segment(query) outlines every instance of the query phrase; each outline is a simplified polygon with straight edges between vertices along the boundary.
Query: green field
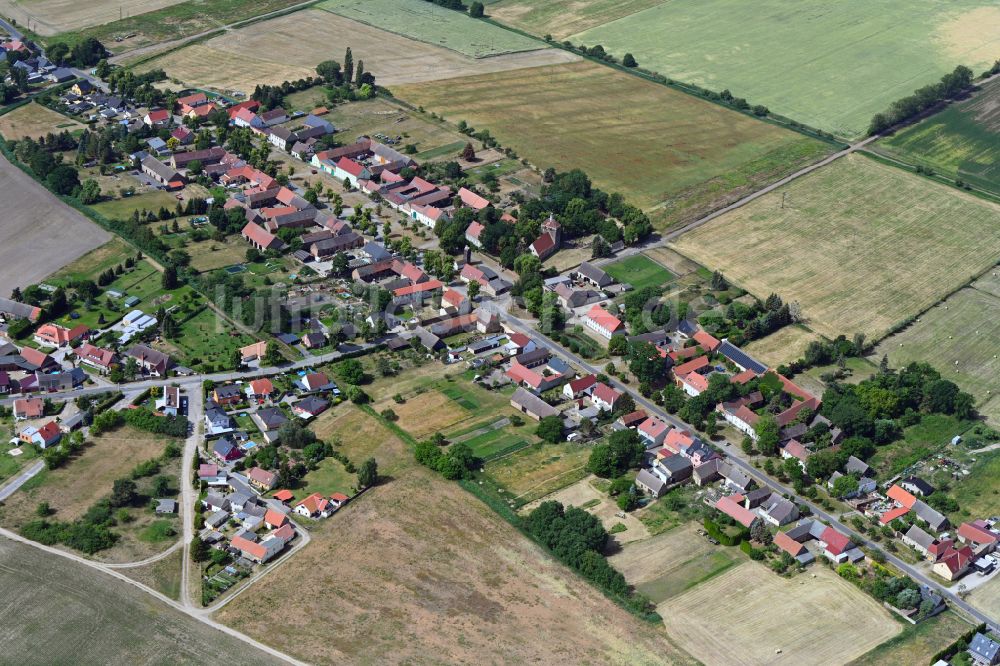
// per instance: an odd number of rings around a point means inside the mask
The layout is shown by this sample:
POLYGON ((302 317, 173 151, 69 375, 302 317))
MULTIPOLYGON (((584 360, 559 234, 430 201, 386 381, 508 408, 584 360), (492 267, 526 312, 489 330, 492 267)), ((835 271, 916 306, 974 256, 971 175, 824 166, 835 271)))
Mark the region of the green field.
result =
POLYGON ((126 583, 79 563, 6 539, 0 539, 0 556, 5 564, 0 569, 0 585, 4 591, 5 602, 0 612, 0 636, 4 645, 3 662, 13 664, 199 664, 228 662, 246 664, 276 664, 280 662, 237 639, 195 620, 126 583))
POLYGON ((974 186, 1000 193, 1000 154, 997 149, 1000 141, 1000 82, 992 82, 969 100, 951 105, 942 111, 877 143, 880 150, 910 163, 925 166, 952 178, 959 178, 974 186))
POLYGON ((498 456, 498 454, 508 453, 514 450, 528 446, 529 444, 524 435, 505 428, 501 428, 464 441, 472 450, 475 456, 488 460, 498 456))
MULTIPOLYGON (((1000 391, 1000 359, 996 356, 1000 348, 1000 323, 996 314, 1000 311, 1000 297, 988 291, 993 286, 993 278, 989 276, 957 292, 940 304, 921 315, 918 321, 899 333, 886 339, 876 351, 877 358, 886 353, 892 365, 898 367, 915 360, 929 361, 947 378, 974 395, 980 407, 1000 391)), ((997 418, 1000 414, 987 414, 997 418)))
POLYGON ((19 447, 22 451, 22 454, 18 456, 11 456, 8 452, 12 448, 5 447, 2 453, 0 453, 0 485, 2 485, 3 481, 17 474, 25 467, 38 458, 38 451, 33 444, 26 444, 19 447))
POLYGON ((620 191, 630 203, 650 210, 654 223, 661 227, 696 218, 826 155, 829 146, 662 86, 599 65, 581 62, 403 86, 393 90, 399 98, 439 113, 454 123, 463 120, 478 129, 488 129, 492 135, 540 168, 552 166, 559 170, 582 169, 605 191, 620 191))
POLYGON ((716 576, 744 561, 740 556, 737 549, 717 549, 684 562, 663 575, 637 585, 636 589, 658 604, 716 576))
POLYGON ((673 0, 569 37, 574 44, 599 45, 619 57, 630 51, 641 66, 678 80, 692 83, 717 91, 726 90, 798 121, 848 138, 864 133, 872 116, 923 85, 932 83, 961 63, 979 72, 999 57, 1000 8, 986 0, 972 0, 960 3, 937 0, 913 0, 909 2, 877 3, 866 0, 842 0, 836 4, 820 0, 801 0, 792 4, 782 0, 673 0))
MULTIPOLYGON (((773 292, 788 302, 799 301, 808 328, 831 339, 841 334, 865 333, 870 339, 883 337, 891 328, 928 307, 994 263, 1000 239, 1000 206, 991 203, 854 153, 799 179, 678 238, 675 248, 708 268, 719 269, 735 284, 762 298, 773 292)), ((926 358, 941 366, 949 362, 936 353, 926 358)))
POLYGON ((486 12, 494 20, 540 36, 550 34, 556 39, 562 40, 571 35, 657 5, 663 0, 561 0, 494 0, 487 3, 486 12))
POLYGON ((344 17, 420 41, 453 50, 470 57, 479 58, 548 47, 544 43, 472 18, 460 12, 448 9, 423 0, 325 0, 316 7, 344 17))
POLYGON ((977 461, 972 467, 970 475, 953 484, 949 492, 959 504, 963 515, 973 519, 1000 515, 1000 495, 997 491, 997 479, 1000 475, 1000 452, 995 451, 977 455, 977 461))
POLYGON ((315 492, 319 492, 325 497, 329 497, 332 493, 339 492, 349 496, 353 495, 357 482, 356 474, 347 472, 342 463, 332 458, 327 458, 322 461, 315 470, 311 470, 303 479, 302 485, 294 489, 295 500, 297 501, 315 492))
POLYGON ((939 414, 923 415, 919 423, 904 429, 902 439, 884 446, 880 446, 870 461, 871 466, 877 471, 879 478, 888 478, 919 461, 928 459, 948 446, 953 437, 961 435, 975 424, 971 421, 963 421, 951 416, 939 414))
POLYGON ((630 284, 634 289, 639 290, 649 287, 659 287, 673 279, 674 275, 654 261, 641 254, 637 254, 603 266, 604 270, 618 282, 630 284))

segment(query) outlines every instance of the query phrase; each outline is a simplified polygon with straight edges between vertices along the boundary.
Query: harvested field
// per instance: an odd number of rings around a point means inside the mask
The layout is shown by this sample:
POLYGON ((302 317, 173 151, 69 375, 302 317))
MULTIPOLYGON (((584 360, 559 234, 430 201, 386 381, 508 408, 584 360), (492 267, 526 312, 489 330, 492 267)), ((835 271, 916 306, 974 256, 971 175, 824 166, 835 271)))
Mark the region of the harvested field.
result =
POLYGON ((559 41, 569 36, 660 4, 662 0, 501 0, 493 4, 489 4, 487 12, 490 17, 499 22, 539 36, 549 34, 559 41))
POLYGON ((772 367, 787 363, 801 358, 810 342, 821 340, 820 336, 802 326, 793 325, 786 326, 767 336, 744 345, 743 350, 772 367))
POLYGON ((947 611, 915 626, 905 625, 902 632, 850 663, 850 666, 878 666, 884 664, 917 664, 932 663, 935 654, 956 640, 964 633, 972 629, 972 625, 962 619, 954 611, 947 611))
POLYGON ((798 301, 809 328, 829 338, 862 332, 872 339, 884 336, 891 327, 927 307, 994 263, 1000 236, 1000 207, 859 155, 850 155, 768 194, 679 238, 675 248, 709 267, 723 270, 727 278, 760 297, 775 291, 787 302, 798 301))
POLYGON ((130 666, 136 664, 204 664, 208 663, 275 664, 283 663, 247 644, 187 616, 126 583, 69 560, 14 541, 0 538, 0 580, 5 602, 0 613, 0 642, 4 647, 4 661, 19 664, 105 664, 111 666, 130 666))
POLYGON ((0 282, 8 292, 15 287, 24 287, 41 281, 55 271, 108 241, 112 236, 77 211, 63 203, 33 179, 0 155, 0 192, 4 192, 3 201, 5 213, 0 230, 0 282))
POLYGON ((508 663, 649 664, 690 662, 690 658, 673 646, 661 631, 634 618, 545 554, 484 505, 456 485, 416 465, 404 450, 381 450, 379 455, 404 457, 407 473, 369 492, 312 531, 312 542, 281 568, 256 583, 251 594, 242 595, 217 614, 216 618, 311 663, 433 663, 444 660, 454 663, 508 663), (273 608, 285 608, 284 631, 274 632, 273 608))
POLYGON ((559 170, 583 169, 602 190, 621 192, 629 202, 644 208, 658 207, 651 215, 659 227, 698 217, 824 156, 829 146, 664 87, 600 65, 584 62, 483 75, 396 88, 397 97, 443 115, 453 122, 464 120, 477 129, 487 129, 504 144, 542 169, 551 166, 559 170))
POLYGON ((615 515, 621 512, 614 499, 604 492, 598 491, 591 483, 597 478, 591 475, 574 484, 540 499, 522 508, 522 512, 529 512, 543 501, 557 501, 566 506, 584 507, 585 510, 599 518, 607 531, 620 522, 627 530, 615 534, 610 538, 619 544, 627 544, 649 538, 649 533, 645 526, 632 513, 627 513, 623 519, 615 515))
POLYGON ((973 287, 962 289, 920 316, 919 320, 904 330, 884 340, 874 354, 875 359, 886 353, 892 366, 901 367, 913 361, 931 362, 942 374, 976 397, 978 403, 984 403, 1000 391, 1000 360, 996 357, 1000 346, 1000 322, 997 317, 1000 307, 1000 297, 976 288, 976 282, 973 287))
MULTIPOLYGON (((308 9, 289 15, 252 24, 212 39, 177 50, 142 64, 137 71, 162 68, 171 76, 188 84, 220 90, 238 90, 249 94, 258 83, 275 85, 315 74, 315 66, 329 54, 330 44, 353 45, 355 62, 364 59, 365 69, 376 75, 379 85, 390 86, 579 60, 577 56, 558 49, 545 49, 510 54, 479 60, 441 47, 413 40, 320 9, 308 9)), ((335 56, 342 59, 342 47, 335 56)))
POLYGON ((28 26, 36 33, 43 36, 48 36, 118 21, 124 11, 126 16, 134 16, 174 5, 183 0, 132 0, 126 4, 113 0, 89 0, 85 3, 74 0, 0 0, 0 15, 16 20, 20 25, 28 26))
POLYGON ((161 456, 167 440, 126 426, 90 440, 80 456, 62 467, 52 470, 44 470, 8 499, 0 510, 3 526, 13 529, 36 518, 35 509, 40 501, 47 501, 53 510, 55 520, 70 521, 80 518, 95 501, 111 494, 113 480, 126 476, 137 463, 161 456))
POLYGON ((812 576, 802 575, 789 579, 780 577, 759 563, 746 562, 660 605, 659 612, 665 618, 668 629, 681 645, 706 665, 760 664, 773 662, 777 650, 781 650, 781 660, 788 663, 825 665, 850 661, 899 633, 903 629, 878 602, 821 565, 812 567, 812 576))
POLYGON ((0 116, 0 133, 6 140, 19 140, 26 137, 37 139, 49 133, 58 134, 65 131, 83 130, 86 126, 81 123, 37 103, 32 102, 0 116))
POLYGON ((545 43, 470 17, 463 13, 421 0, 326 0, 318 4, 319 8, 356 21, 419 41, 447 48, 473 58, 481 58, 548 47, 545 43))
POLYGON ((887 6, 862 0, 845 0, 832 5, 821 0, 802 0, 791 9, 783 0, 761 0, 750 3, 739 0, 678 0, 664 3, 569 37, 574 44, 601 45, 618 58, 631 51, 640 65, 672 78, 719 91, 729 89, 734 94, 803 123, 847 137, 861 136, 873 115, 921 86, 933 83, 960 63, 969 66, 977 73, 994 62, 1000 37, 1000 8, 987 0, 953 3, 936 0, 919 0, 887 6))
POLYGON ((994 81, 966 101, 950 105, 945 110, 876 143, 877 150, 914 164, 926 166, 953 178, 959 178, 977 187, 1000 193, 1000 160, 996 148, 1000 139, 1000 81, 994 81))

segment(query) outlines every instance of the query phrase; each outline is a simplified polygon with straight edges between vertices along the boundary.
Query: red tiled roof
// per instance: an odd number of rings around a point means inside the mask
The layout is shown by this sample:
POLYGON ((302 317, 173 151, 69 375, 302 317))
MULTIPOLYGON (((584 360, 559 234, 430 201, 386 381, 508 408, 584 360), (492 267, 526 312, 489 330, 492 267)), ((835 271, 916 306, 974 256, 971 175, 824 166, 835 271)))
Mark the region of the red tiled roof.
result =
POLYGON ((466 231, 466 235, 471 238, 478 239, 481 232, 485 229, 484 225, 474 220, 469 226, 466 231))
POLYGON ((821 536, 820 540, 827 544, 826 549, 829 553, 835 556, 839 555, 851 547, 851 542, 849 537, 827 525, 821 536))
POLYGON ((952 547, 945 551, 939 560, 944 563, 953 574, 963 571, 967 567, 969 562, 974 558, 974 554, 972 550, 969 546, 964 546, 957 549, 952 547))
POLYGON ((523 348, 527 346, 531 340, 528 336, 522 333, 514 333, 509 336, 509 341, 514 344, 519 348, 523 348))
POLYGON ((444 287, 444 284, 438 280, 431 280, 426 282, 415 284, 397 289, 393 292, 395 296, 404 296, 422 292, 438 290, 444 287))
POLYGON ((199 92, 184 97, 178 98, 177 103, 181 105, 194 106, 206 103, 208 100, 206 94, 201 92, 199 92))
POLYGON ((721 343, 718 339, 703 330, 698 330, 692 337, 702 348, 709 352, 714 351, 721 343))
POLYGON ((505 373, 508 377, 518 383, 525 383, 534 388, 538 388, 545 381, 545 377, 532 369, 522 365, 515 361, 505 373))
POLYGON ((596 376, 592 374, 569 381, 570 390, 575 394, 588 388, 596 384, 596 376))
POLYGON ((591 307, 586 316, 593 321, 599 326, 611 332, 619 331, 623 326, 621 321, 616 317, 607 311, 599 305, 596 304, 591 307))
POLYGON ((731 382, 742 385, 745 384, 757 376, 753 370, 746 370, 731 377, 731 382))
POLYGON ((748 510, 741 505, 732 497, 722 497, 716 502, 715 507, 738 522, 745 527, 750 528, 757 518, 756 514, 748 510))
POLYGON ((364 166, 346 157, 342 157, 337 163, 337 168, 347 173, 356 177, 360 177, 365 170, 364 166))
POLYGON ((708 378, 696 372, 690 372, 678 378, 683 382, 691 386, 700 393, 703 392, 709 388, 708 378))
POLYGON ((253 542, 241 536, 235 536, 230 540, 230 545, 234 548, 257 559, 262 559, 266 556, 267 550, 262 544, 253 542))
POLYGON ((288 517, 284 514, 278 511, 271 509, 267 509, 264 516, 264 523, 273 528, 278 528, 288 523, 288 517))
POLYGON ((989 530, 971 523, 966 522, 960 525, 957 532, 959 537, 966 541, 970 541, 977 544, 981 544, 985 545, 997 543, 998 539, 997 535, 989 530))
POLYGON ((627 427, 632 427, 640 424, 648 418, 649 418, 646 412, 640 408, 635 411, 620 417, 620 421, 627 427))
POLYGON ((329 502, 318 493, 313 493, 296 504, 296 507, 303 506, 312 514, 324 511, 329 502))
POLYGON ((45 442, 49 442, 59 437, 60 433, 59 427, 57 423, 53 421, 50 421, 37 430, 39 434, 45 442))
POLYGON ((14 407, 15 413, 23 414, 29 418, 36 418, 42 416, 44 409, 44 403, 42 399, 38 398, 27 398, 25 399, 19 399, 14 401, 14 407))
POLYGON ((291 490, 283 489, 276 492, 272 496, 279 501, 286 502, 290 500, 294 497, 294 495, 291 490))
POLYGON ((466 299, 462 293, 456 290, 450 289, 443 294, 443 300, 447 302, 447 303, 456 307, 460 306, 466 299))
POLYGON ((899 486, 894 484, 886 493, 889 498, 909 509, 914 505, 917 500, 917 498, 899 486))
POLYGON ((795 439, 791 439, 785 446, 783 450, 793 457, 798 459, 804 461, 812 454, 805 446, 795 439))
POLYGON ((282 540, 286 543, 292 539, 296 535, 291 523, 286 523, 286 524, 273 531, 271 535, 282 540))
POLYGON ((464 204, 478 211, 489 206, 490 202, 483 197, 471 191, 464 187, 461 187, 458 192, 458 195, 463 203, 464 204))
POLYGON ((600 382, 596 384, 592 393, 592 397, 608 404, 612 405, 623 395, 603 382, 600 382))
POLYGON ((273 473, 255 466, 247 472, 248 479, 255 481, 264 485, 272 485, 277 479, 277 475, 273 473))
POLYGON ((546 253, 555 246, 555 241, 549 234, 545 233, 538 237, 530 246, 536 255, 540 256, 546 253))
POLYGON ((162 109, 160 110, 153 110, 149 111, 148 115, 150 122, 161 122, 168 119, 170 116, 169 110, 162 109))
POLYGON ((879 519, 881 524, 886 525, 908 513, 910 509, 906 507, 898 507, 884 512, 879 519))
POLYGON ((692 360, 675 367, 673 370, 675 376, 680 377, 692 372, 702 369, 709 366, 710 362, 707 356, 701 356, 692 360))
POLYGON ((641 424, 638 429, 644 433, 655 439, 668 430, 671 427, 665 422, 660 420, 655 417, 651 417, 641 424))
POLYGON ((789 553, 792 557, 796 557, 802 553, 806 549, 804 545, 796 541, 783 532, 779 531, 774 534, 773 543, 784 551, 789 553))
POLYGON ((681 453, 683 449, 685 449, 694 443, 694 439, 688 431, 674 429, 669 432, 663 445, 677 453, 681 453))
POLYGON ((274 387, 272 382, 268 379, 262 378, 250 382, 251 391, 253 395, 269 395, 274 392, 274 387))
POLYGON ((330 495, 330 499, 335 501, 339 503, 342 503, 348 500, 350 498, 348 496, 342 493, 337 492, 330 495))
POLYGON ((248 222, 242 231, 242 235, 257 244, 265 248, 269 247, 279 239, 262 227, 252 222, 248 222))

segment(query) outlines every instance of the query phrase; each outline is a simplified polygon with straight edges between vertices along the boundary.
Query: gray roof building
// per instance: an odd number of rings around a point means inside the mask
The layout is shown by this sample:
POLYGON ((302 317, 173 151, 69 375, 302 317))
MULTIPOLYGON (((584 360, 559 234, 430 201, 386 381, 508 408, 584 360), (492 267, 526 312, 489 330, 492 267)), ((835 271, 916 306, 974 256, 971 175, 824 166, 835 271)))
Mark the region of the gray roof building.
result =
POLYGON ((990 637, 982 633, 976 633, 969 645, 968 651, 976 662, 980 664, 987 664, 991 665, 996 664, 1000 661, 1000 643, 991 639, 990 637))

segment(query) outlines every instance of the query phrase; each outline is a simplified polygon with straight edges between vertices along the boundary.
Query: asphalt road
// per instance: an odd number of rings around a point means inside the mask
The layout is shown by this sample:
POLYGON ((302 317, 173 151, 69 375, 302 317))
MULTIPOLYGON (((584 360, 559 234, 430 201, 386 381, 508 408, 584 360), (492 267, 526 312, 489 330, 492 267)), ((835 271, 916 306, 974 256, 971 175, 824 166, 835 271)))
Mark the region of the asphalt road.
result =
POLYGON ((4 501, 20 488, 24 484, 40 472, 44 467, 44 461, 38 460, 0 490, 0 502, 4 501))
MULTIPOLYGON (((860 536, 853 530, 806 498, 797 496, 793 490, 768 477, 764 476, 746 460, 742 457, 742 452, 737 447, 725 446, 728 460, 739 467, 758 482, 761 486, 795 498, 796 503, 808 505, 813 514, 843 532, 850 535, 856 544, 882 550, 878 544, 869 541, 860 536)), ((952 604, 979 622, 985 623, 994 628, 1000 628, 996 619, 975 608, 941 585, 927 577, 919 570, 889 553, 884 552, 888 561, 916 581, 937 591, 952 604)), ((549 348, 589 372, 596 374, 603 372, 600 368, 593 366, 555 341, 532 328, 522 320, 504 312, 502 316, 511 327, 537 339, 542 339, 549 348)), ((629 393, 637 404, 650 413, 678 428, 696 432, 694 428, 664 411, 629 386, 609 377, 609 383, 617 390, 629 393)))

